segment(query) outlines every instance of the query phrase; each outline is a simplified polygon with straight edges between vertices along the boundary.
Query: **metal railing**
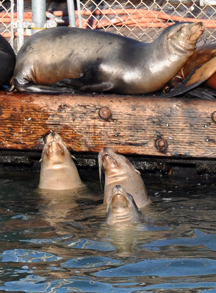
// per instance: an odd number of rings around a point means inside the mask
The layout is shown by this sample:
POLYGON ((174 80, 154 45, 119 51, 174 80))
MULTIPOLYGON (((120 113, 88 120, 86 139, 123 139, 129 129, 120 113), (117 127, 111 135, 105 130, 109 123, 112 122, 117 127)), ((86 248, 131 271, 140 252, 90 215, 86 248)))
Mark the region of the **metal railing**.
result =
MULTIPOLYGON (((51 14, 45 11, 40 13, 46 13, 46 22, 45 27, 50 27, 57 26, 57 24, 75 26, 90 29, 98 29, 112 32, 147 42, 153 41, 161 32, 164 28, 176 22, 188 21, 192 22, 197 21, 203 21, 206 29, 199 43, 200 44, 215 42, 216 36, 216 0, 144 0, 84 0, 80 2, 80 0, 65 0, 64 10, 58 11, 50 10, 51 14)), ((35 20, 32 20, 31 4, 24 12, 24 17, 22 17, 23 13, 21 6, 25 4, 25 0, 17 0, 14 4, 14 0, 2 0, 0 3, 0 33, 9 40, 13 47, 18 50, 22 44, 22 35, 28 37, 32 32, 32 27, 35 27, 35 20), (19 36, 19 40, 18 44, 13 40, 19 36)), ((34 3, 39 4, 38 0, 32 0, 32 8, 34 3)))

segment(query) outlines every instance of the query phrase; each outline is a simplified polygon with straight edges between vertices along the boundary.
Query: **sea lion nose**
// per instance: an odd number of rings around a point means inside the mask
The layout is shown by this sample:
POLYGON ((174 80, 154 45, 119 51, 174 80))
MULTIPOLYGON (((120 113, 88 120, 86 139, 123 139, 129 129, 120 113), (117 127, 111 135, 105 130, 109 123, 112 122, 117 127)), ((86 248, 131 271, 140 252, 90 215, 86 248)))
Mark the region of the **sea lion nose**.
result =
POLYGON ((121 187, 121 185, 116 185, 115 187, 116 189, 120 189, 121 187))
POLYGON ((53 136, 52 132, 48 133, 47 133, 43 136, 43 140, 44 144, 46 144, 50 138, 52 136, 53 136))
POLYGON ((105 152, 107 152, 109 148, 108 147, 104 147, 103 150, 105 152))
POLYGON ((104 147, 103 150, 103 152, 113 152, 112 148, 110 147, 104 147))

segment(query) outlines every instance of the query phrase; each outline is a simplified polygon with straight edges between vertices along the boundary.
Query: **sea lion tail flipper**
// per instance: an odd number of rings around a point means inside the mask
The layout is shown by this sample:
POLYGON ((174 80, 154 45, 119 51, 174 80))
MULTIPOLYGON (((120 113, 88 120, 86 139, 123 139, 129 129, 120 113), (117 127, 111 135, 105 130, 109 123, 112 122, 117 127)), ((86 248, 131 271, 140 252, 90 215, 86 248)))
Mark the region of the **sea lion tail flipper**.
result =
POLYGON ((180 83, 174 88, 167 93, 160 95, 165 98, 177 96, 189 91, 195 88, 201 84, 207 81, 216 71, 216 57, 214 57, 207 62, 201 66, 196 67, 187 77, 184 81, 180 83))

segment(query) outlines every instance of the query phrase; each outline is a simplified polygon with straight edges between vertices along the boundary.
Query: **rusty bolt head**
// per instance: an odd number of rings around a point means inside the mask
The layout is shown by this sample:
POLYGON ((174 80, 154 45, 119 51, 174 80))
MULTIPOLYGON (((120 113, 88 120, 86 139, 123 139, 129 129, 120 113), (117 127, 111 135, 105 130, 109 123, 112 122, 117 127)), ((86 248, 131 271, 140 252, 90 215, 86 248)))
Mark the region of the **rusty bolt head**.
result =
POLYGON ((157 149, 161 152, 165 152, 166 151, 168 147, 168 143, 167 140, 166 140, 163 138, 159 138, 155 141, 155 145, 157 149))
POLYGON ((107 107, 102 107, 99 111, 99 115, 101 119, 105 120, 109 120, 112 116, 112 114, 111 110, 107 107))
POLYGON ((212 119, 215 124, 216 122, 216 111, 212 113, 212 119))

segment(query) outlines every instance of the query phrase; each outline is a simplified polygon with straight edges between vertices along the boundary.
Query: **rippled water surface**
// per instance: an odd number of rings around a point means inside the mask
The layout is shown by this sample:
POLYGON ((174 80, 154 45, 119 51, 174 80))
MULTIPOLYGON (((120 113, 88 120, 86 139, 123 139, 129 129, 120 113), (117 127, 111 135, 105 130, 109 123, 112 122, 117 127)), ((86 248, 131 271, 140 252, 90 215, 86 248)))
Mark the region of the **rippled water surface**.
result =
POLYGON ((171 178, 167 175, 162 176, 150 175, 143 176, 153 203, 143 210, 143 223, 139 225, 115 228, 105 225, 105 210, 102 204, 102 194, 98 180, 86 181, 92 172, 84 176, 87 187, 71 192, 38 191, 37 186, 39 178, 38 174, 6 173, 0 175, 0 292, 127 292, 216 292, 216 185, 212 178, 187 179, 171 178))

